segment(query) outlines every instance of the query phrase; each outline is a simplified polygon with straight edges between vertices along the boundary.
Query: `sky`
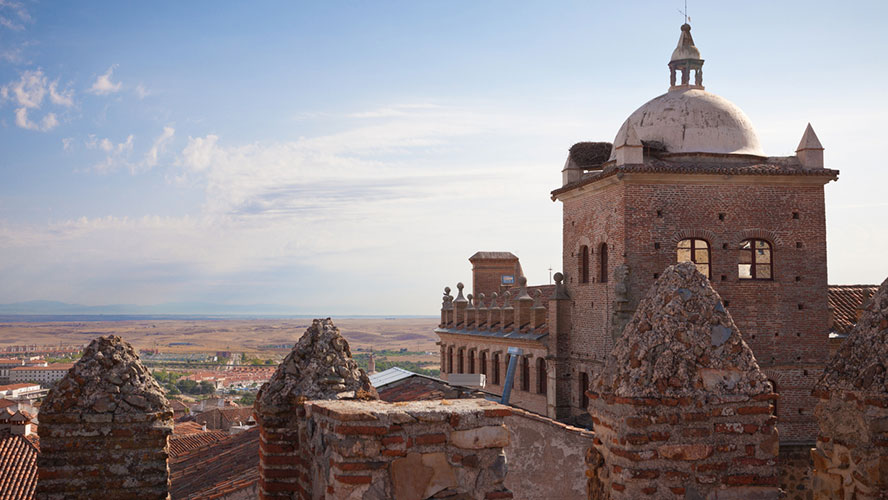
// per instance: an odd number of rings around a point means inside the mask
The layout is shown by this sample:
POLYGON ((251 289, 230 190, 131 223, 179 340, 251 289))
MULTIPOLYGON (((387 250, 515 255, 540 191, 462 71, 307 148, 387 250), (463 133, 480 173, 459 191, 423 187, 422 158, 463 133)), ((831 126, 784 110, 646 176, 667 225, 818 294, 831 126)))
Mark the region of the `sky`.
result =
MULTIPOLYGON (((561 206, 548 196, 559 185, 568 147, 581 140, 611 141, 628 114, 669 87, 666 64, 680 34, 682 1, 580 2, 451 1, 307 2, 64 2, 0 0, 0 303, 48 299, 88 305, 196 302, 281 308, 293 314, 437 314, 443 286, 472 281, 468 259, 477 249, 516 252, 531 283, 546 283, 561 266, 561 206)), ((829 281, 836 284, 880 283, 888 274, 883 119, 888 116, 886 2, 859 2, 843 7, 831 1, 689 2, 692 34, 705 60, 706 89, 729 99, 747 112, 768 155, 792 155, 809 121, 824 145, 826 166, 841 170, 839 182, 826 185, 829 281)))

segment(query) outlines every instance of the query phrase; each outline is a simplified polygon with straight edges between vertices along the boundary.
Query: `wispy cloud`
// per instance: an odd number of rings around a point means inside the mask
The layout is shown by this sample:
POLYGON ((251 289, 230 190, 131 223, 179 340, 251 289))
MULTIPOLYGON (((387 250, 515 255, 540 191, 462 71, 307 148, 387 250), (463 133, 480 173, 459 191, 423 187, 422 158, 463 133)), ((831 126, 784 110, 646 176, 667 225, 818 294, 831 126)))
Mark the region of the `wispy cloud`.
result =
POLYGON ((121 90, 122 86, 121 82, 113 82, 112 79, 113 73, 117 66, 118 65, 113 65, 103 74, 98 76, 90 88, 89 92, 96 95, 106 95, 115 93, 121 90))
POLYGON ((87 149, 105 153, 104 159, 93 166, 93 170, 100 173, 107 173, 127 168, 133 175, 144 172, 158 165, 159 160, 163 156, 175 134, 175 129, 171 126, 165 126, 159 136, 155 138, 151 146, 141 157, 134 153, 135 147, 135 135, 129 134, 124 141, 116 142, 108 138, 100 138, 92 133, 84 143, 87 149))
POLYGON ((173 138, 176 130, 170 126, 165 126, 161 134, 154 141, 152 146, 146 154, 141 166, 145 168, 154 168, 158 163, 159 156, 165 152, 167 146, 173 138))
POLYGON ((61 107, 68 108, 74 106, 74 92, 70 89, 60 89, 58 80, 49 81, 41 69, 27 70, 21 73, 18 80, 9 83, 0 88, 0 99, 12 102, 16 107, 14 112, 16 125, 23 129, 39 131, 48 131, 58 126, 59 122, 57 115, 53 112, 49 112, 41 118, 35 119, 31 117, 31 112, 40 109, 48 95, 50 103, 61 107))
POLYGON ((32 20, 30 15, 22 3, 10 0, 0 0, 0 26, 10 30, 19 31, 24 30, 24 25, 32 20))
POLYGON ((134 92, 139 99, 143 99, 151 95, 151 93, 144 85, 140 83, 134 88, 134 92))

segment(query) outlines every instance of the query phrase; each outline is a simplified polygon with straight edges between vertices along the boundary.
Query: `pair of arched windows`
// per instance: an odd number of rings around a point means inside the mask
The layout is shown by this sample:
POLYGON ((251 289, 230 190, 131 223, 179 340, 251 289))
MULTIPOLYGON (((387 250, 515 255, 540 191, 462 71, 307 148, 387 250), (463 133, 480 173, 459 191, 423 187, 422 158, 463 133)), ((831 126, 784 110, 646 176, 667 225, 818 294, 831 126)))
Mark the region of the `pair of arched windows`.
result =
MULTIPOLYGON (((588 246, 584 245, 580 247, 579 256, 579 269, 580 283, 590 283, 590 251, 588 246)), ((606 242, 599 245, 598 259, 599 277, 599 282, 607 282, 608 278, 608 273, 607 271, 608 265, 607 246, 606 242)))
MULTIPOLYGON (((740 279, 765 280, 773 280, 773 264, 771 243, 761 239, 747 239, 741 243, 738 259, 738 275, 740 279)), ((701 273, 711 278, 711 247, 706 240, 698 238, 688 238, 680 241, 677 246, 677 262, 693 262, 701 273)))

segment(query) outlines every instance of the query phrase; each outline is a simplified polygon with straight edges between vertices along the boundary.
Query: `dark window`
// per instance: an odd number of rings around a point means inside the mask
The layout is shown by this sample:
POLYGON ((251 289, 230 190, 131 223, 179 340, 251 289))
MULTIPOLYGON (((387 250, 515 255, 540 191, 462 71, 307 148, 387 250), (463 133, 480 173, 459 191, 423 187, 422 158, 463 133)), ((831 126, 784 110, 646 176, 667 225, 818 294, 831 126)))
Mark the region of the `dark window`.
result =
POLYGON ((493 384, 496 385, 500 385, 500 353, 494 353, 493 358, 492 372, 493 384))
POLYGON ((580 249, 579 256, 579 265, 580 283, 589 283, 589 250, 588 246, 583 245, 580 249))
POLYGON ((589 381, 588 373, 584 372, 580 374, 580 379, 579 388, 580 396, 581 408, 585 410, 589 404, 589 400, 586 391, 588 389, 589 381))
POLYGON ((682 240, 678 243, 677 250, 677 262, 694 262, 698 270, 708 278, 711 278, 710 253, 710 246, 707 241, 702 239, 691 238, 682 240))
POLYGON ((764 240, 756 239, 750 239, 744 241, 741 245, 739 253, 738 273, 740 279, 765 280, 769 280, 773 279, 773 260, 771 244, 764 240))
POLYGON ((600 246, 599 254, 600 272, 600 282, 607 282, 608 278, 608 263, 607 244, 603 242, 600 246))
POLYGON ((468 361, 469 369, 468 373, 474 374, 475 372, 475 352, 476 351, 472 350, 468 352, 468 361))
POLYGON ((521 357, 521 387, 523 391, 530 391, 530 376, 529 357, 521 357))
POLYGON ((537 388, 537 392, 540 394, 547 394, 547 371, 546 362, 544 358, 540 357, 537 362, 538 381, 537 388))
POLYGON ((462 374, 463 372, 464 374, 464 349, 459 349, 458 352, 458 373, 462 374))
POLYGON ((447 373, 453 373, 453 348, 452 346, 448 348, 447 373))
POLYGON ((479 373, 487 375, 487 353, 484 351, 482 351, 479 356, 479 359, 480 369, 479 373))

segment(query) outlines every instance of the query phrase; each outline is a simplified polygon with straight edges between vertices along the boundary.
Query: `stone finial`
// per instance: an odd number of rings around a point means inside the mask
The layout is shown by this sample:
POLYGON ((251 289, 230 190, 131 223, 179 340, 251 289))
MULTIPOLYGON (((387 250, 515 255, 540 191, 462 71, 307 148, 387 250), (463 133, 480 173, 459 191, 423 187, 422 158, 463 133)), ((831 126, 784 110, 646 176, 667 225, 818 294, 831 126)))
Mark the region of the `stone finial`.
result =
POLYGON ((442 309, 452 309, 453 298, 450 294, 451 290, 450 287, 445 287, 444 290, 442 309))
POLYGON ((347 340, 341 334, 330 318, 325 319, 315 319, 287 356, 278 367, 269 381, 263 385, 256 399, 255 407, 260 414, 278 410, 288 412, 296 401, 344 399, 378 399, 378 394, 371 384, 366 374, 352 358, 347 340))
POLYGON ((824 167, 823 154, 824 149, 810 123, 809 122, 796 151, 798 159, 804 168, 813 169, 824 167))
POLYGON ((132 346, 116 335, 98 337, 85 349, 81 358, 47 395, 41 407, 40 422, 41 453, 38 458, 38 483, 35 498, 94 498, 96 494, 108 499, 128 498, 169 499, 168 438, 173 428, 173 413, 161 387, 140 361, 132 346))
POLYGON ((477 303, 477 309, 486 309, 486 307, 484 303, 484 301, 486 297, 484 293, 483 292, 478 294, 477 303))
POLYGON ((503 304, 502 309, 512 309, 511 301, 512 295, 510 291, 506 291, 502 294, 503 300, 503 304))
POLYGON ((557 300, 569 300, 570 297, 563 282, 564 282, 564 275, 560 272, 556 272, 553 276, 555 283, 555 291, 553 295, 552 299, 557 300))
POLYGON ((458 294, 454 302, 455 303, 463 303, 467 302, 467 301, 463 294, 464 286, 465 285, 461 282, 457 283, 458 294))
POLYGON ((518 278, 519 290, 516 297, 516 300, 521 301, 532 301, 533 299, 529 294, 527 290, 527 281, 526 277, 522 276, 518 278))
POLYGON ((751 396, 771 392, 766 377, 761 371, 750 348, 743 340, 738 329, 708 279, 698 271, 693 263, 680 263, 667 268, 639 305, 635 314, 608 357, 605 367, 593 384, 597 392, 624 397, 680 397, 710 394, 751 396))
POLYGON ((815 386, 815 391, 845 390, 850 391, 869 391, 888 396, 888 278, 880 286, 878 290, 869 300, 860 318, 847 338, 827 365, 823 375, 815 386))
POLYGON ((489 308, 492 309, 497 309, 499 308, 498 303, 499 294, 497 292, 493 292, 491 296, 491 300, 489 308))
POLYGON ((468 304, 467 308, 469 309, 473 309, 475 308, 474 301, 473 302, 474 296, 470 293, 466 295, 466 298, 468 302, 468 304))
POLYGON ((534 291, 533 298, 533 306, 531 306, 535 309, 541 308, 545 308, 545 307, 542 303, 542 295, 543 295, 541 290, 538 289, 534 291))

